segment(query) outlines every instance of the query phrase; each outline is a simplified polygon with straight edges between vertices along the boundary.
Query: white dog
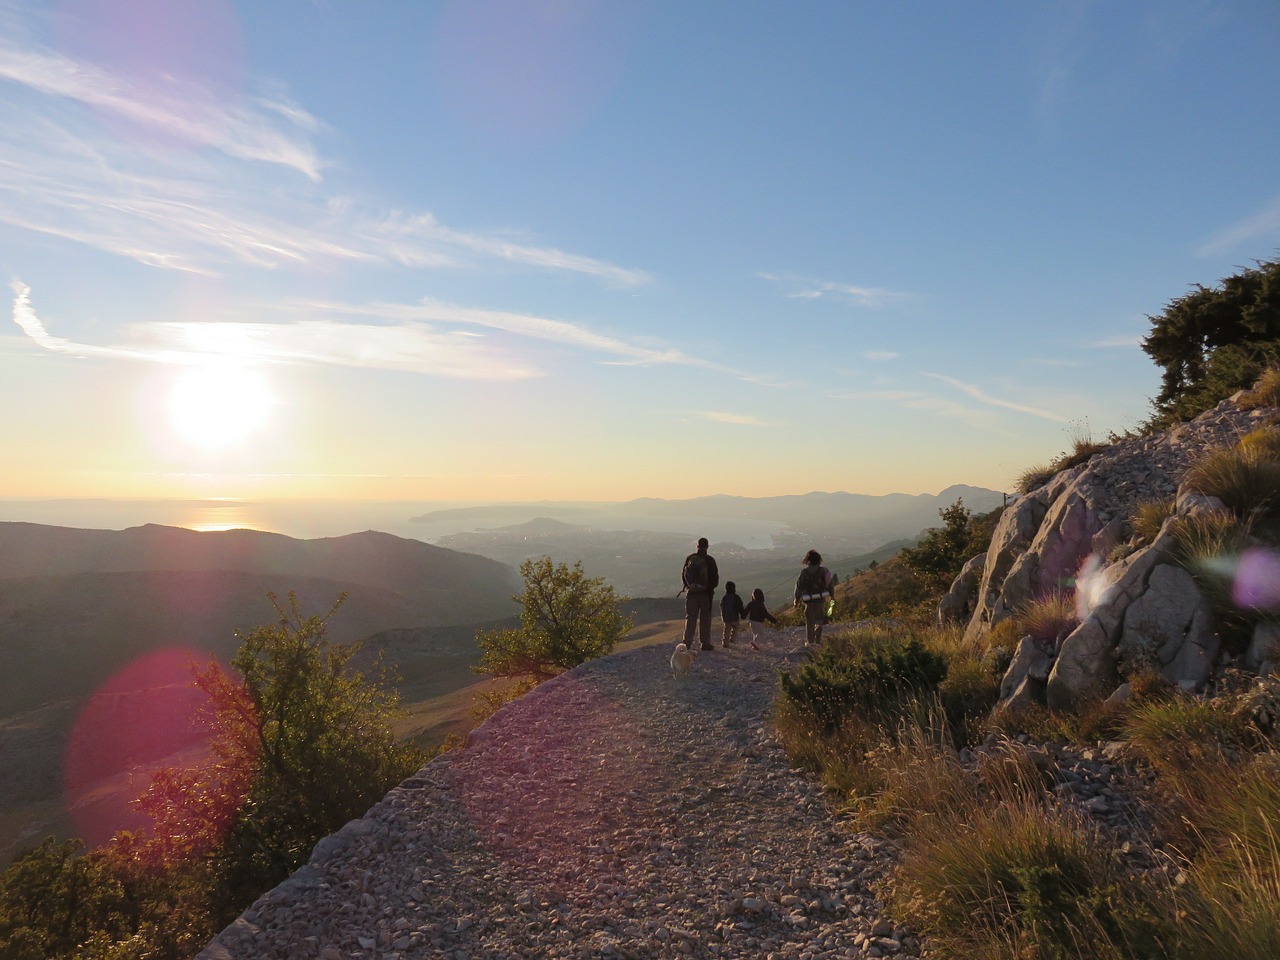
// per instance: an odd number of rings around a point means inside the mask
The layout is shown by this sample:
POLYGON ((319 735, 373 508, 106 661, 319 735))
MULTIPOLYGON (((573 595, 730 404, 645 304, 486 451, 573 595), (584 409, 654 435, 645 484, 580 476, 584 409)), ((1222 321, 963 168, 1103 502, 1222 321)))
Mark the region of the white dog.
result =
POLYGON ((671 657, 670 662, 673 678, 678 679, 687 675, 693 663, 694 655, 687 647, 685 643, 681 642, 676 647, 671 657))

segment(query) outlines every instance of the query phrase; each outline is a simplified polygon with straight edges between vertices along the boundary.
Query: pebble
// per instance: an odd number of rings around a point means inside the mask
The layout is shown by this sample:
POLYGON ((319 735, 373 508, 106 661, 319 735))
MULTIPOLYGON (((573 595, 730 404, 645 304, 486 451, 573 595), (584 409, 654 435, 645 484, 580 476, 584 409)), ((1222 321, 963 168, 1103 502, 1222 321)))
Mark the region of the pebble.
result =
POLYGON ((503 708, 469 737, 467 745, 438 757, 338 834, 321 842, 310 864, 260 899, 198 959, 316 956, 303 941, 326 944, 325 954, 355 960, 439 955, 457 960, 507 960, 514 957, 571 958, 775 957, 786 960, 889 956, 909 960, 918 941, 883 917, 874 887, 893 863, 897 848, 881 839, 839 831, 819 786, 792 769, 768 721, 778 669, 791 669, 802 655, 803 629, 768 630, 755 651, 747 645, 697 658, 688 678, 671 678, 668 644, 640 648, 586 663, 503 708))

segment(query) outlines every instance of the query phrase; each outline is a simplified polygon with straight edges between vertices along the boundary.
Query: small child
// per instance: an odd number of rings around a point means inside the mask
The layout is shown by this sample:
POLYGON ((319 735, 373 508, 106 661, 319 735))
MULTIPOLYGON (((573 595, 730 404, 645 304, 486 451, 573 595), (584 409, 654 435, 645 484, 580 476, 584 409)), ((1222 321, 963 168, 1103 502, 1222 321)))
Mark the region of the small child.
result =
POLYGON ((756 639, 758 631, 763 631, 763 625, 765 620, 777 625, 779 620, 766 609, 763 590, 756 587, 753 591, 751 601, 745 605, 744 614, 750 628, 752 639, 756 639))
POLYGON ((721 601, 721 611, 724 624, 722 647, 726 648, 730 646, 736 637, 745 608, 741 597, 737 594, 734 582, 728 581, 725 585, 726 592, 721 601))

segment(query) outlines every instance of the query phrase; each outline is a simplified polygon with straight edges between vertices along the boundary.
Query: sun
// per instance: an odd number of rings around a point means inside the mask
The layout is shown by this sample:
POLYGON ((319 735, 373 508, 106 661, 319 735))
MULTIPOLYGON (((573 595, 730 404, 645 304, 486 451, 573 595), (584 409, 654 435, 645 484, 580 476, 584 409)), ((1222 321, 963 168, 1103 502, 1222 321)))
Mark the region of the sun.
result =
POLYGON ((169 397, 168 410, 172 425, 182 439, 191 445, 207 449, 222 449, 245 441, 268 422, 274 399, 264 378, 256 370, 232 364, 214 364, 190 368, 182 373, 176 381, 169 397))

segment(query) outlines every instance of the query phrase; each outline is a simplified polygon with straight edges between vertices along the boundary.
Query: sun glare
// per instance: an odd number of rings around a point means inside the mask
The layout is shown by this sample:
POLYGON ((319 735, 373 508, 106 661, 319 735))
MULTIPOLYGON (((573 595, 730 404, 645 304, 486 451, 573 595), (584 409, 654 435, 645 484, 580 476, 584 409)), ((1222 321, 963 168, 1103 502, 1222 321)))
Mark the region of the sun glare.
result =
POLYGON ((171 422, 178 433, 187 443, 207 449, 223 448, 245 440, 266 424, 274 401, 266 382, 257 371, 230 365, 217 365, 193 368, 181 374, 169 397, 169 411, 171 422))

